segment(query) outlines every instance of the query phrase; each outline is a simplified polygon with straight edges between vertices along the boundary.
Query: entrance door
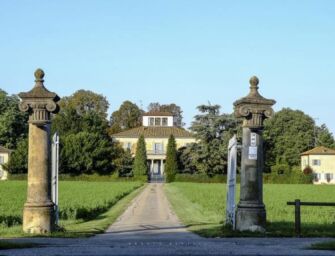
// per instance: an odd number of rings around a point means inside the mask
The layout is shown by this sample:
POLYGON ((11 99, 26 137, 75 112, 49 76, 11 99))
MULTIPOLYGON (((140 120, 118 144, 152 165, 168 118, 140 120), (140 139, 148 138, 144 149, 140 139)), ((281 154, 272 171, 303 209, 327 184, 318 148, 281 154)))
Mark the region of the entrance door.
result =
POLYGON ((155 175, 159 175, 160 173, 160 161, 154 161, 153 166, 153 174, 155 175))

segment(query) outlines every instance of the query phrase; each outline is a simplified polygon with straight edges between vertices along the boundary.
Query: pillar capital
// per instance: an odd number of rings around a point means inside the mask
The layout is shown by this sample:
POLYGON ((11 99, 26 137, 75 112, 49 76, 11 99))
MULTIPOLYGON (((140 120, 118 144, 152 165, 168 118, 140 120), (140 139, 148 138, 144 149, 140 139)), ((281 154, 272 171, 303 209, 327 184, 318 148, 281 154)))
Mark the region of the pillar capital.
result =
POLYGON ((248 95, 234 102, 234 108, 235 116, 239 118, 244 117, 243 126, 255 130, 259 130, 263 128, 265 119, 270 117, 273 115, 273 111, 272 106, 277 102, 274 100, 265 98, 259 94, 258 89, 259 80, 256 76, 250 77, 250 91, 248 95))
POLYGON ((44 125, 50 122, 50 113, 58 113, 59 109, 59 105, 57 103, 60 99, 56 93, 48 91, 44 86, 44 71, 41 69, 37 69, 34 74, 35 76, 35 85, 32 90, 27 92, 23 92, 19 93, 19 97, 22 99, 19 105, 19 109, 24 112, 29 112, 29 122, 39 126, 44 125))

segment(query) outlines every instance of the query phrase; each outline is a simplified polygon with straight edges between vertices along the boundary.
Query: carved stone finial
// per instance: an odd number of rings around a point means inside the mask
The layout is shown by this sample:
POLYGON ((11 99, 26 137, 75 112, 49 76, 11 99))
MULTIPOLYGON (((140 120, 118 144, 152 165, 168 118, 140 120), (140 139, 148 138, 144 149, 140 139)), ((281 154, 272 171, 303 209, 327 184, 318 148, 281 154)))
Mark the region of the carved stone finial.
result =
POLYGON ((243 126, 253 129, 263 129, 263 123, 265 119, 271 117, 273 113, 272 107, 276 102, 273 100, 264 98, 259 94, 258 89, 259 80, 256 76, 250 77, 250 90, 249 94, 245 97, 238 100, 234 103, 235 111, 235 117, 244 117, 243 126))
POLYGON ((249 81, 252 88, 253 87, 258 87, 259 81, 258 77, 256 76, 252 76, 249 81))
POLYGON ((19 105, 20 110, 24 112, 29 112, 29 122, 38 125, 43 125, 50 122, 50 113, 57 113, 59 110, 59 106, 57 103, 60 99, 56 93, 48 91, 43 84, 44 80, 43 79, 45 74, 42 69, 37 69, 34 74, 36 83, 33 89, 28 92, 19 93, 19 96, 22 100, 19 105))
POLYGON ((35 72, 34 74, 36 79, 35 81, 43 81, 43 79, 45 75, 44 71, 42 69, 38 68, 35 72))

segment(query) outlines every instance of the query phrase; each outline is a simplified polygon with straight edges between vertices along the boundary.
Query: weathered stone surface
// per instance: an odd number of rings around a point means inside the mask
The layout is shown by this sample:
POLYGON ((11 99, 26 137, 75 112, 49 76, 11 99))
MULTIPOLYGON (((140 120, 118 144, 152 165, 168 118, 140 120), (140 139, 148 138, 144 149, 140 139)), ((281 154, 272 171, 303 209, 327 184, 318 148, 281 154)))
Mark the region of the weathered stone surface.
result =
POLYGON ((242 155, 241 164, 241 176, 240 201, 237 207, 236 220, 236 228, 241 231, 250 231, 254 232, 259 231, 264 231, 266 220, 266 213, 265 206, 263 202, 263 188, 262 177, 264 162, 263 141, 262 137, 263 123, 265 119, 271 117, 273 113, 272 107, 275 103, 275 100, 266 99, 259 94, 258 89, 259 80, 255 76, 250 79, 250 93, 245 97, 239 100, 234 103, 235 111, 235 117, 244 118, 243 123, 242 155))
POLYGON ((259 94, 258 89, 259 80, 256 76, 252 76, 250 80, 250 90, 249 94, 245 97, 238 100, 234 102, 235 116, 238 117, 243 117, 244 119, 243 123, 243 127, 247 127, 251 129, 263 129, 263 121, 267 118, 271 117, 273 115, 273 111, 271 107, 276 103, 275 100, 267 99, 263 97, 259 94))
POLYGON ((51 184, 50 161, 50 114, 59 112, 59 107, 57 103, 60 98, 54 93, 50 92, 44 87, 43 83, 44 71, 38 68, 35 73, 36 83, 34 88, 28 92, 19 94, 21 101, 19 106, 20 110, 29 113, 29 141, 28 164, 28 181, 27 200, 24 206, 23 217, 23 231, 27 233, 42 234, 52 232, 54 228, 54 214, 53 212, 54 206, 51 200, 51 184))

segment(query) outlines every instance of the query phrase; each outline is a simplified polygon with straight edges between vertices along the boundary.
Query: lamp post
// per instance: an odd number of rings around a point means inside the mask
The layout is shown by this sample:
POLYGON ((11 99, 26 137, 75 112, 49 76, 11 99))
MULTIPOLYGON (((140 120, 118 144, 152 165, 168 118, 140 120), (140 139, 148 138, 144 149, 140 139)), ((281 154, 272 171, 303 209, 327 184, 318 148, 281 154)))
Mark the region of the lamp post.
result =
POLYGON ((35 71, 35 85, 33 89, 28 92, 23 92, 19 94, 21 101, 19 105, 20 110, 29 113, 29 140, 28 163, 28 183, 27 198, 23 212, 23 231, 27 233, 42 234, 52 232, 54 228, 54 205, 51 200, 51 181, 50 158, 50 135, 51 113, 56 113, 60 110, 57 103, 60 99, 57 94, 49 91, 45 88, 43 83, 44 73, 40 68, 35 71))
POLYGON ((266 213, 265 206, 263 202, 263 186, 262 175, 264 163, 264 155, 262 134, 263 128, 263 123, 265 119, 271 117, 273 114, 272 106, 276 103, 274 100, 264 98, 259 94, 258 89, 259 79, 253 75, 250 80, 250 91, 247 96, 234 102, 235 116, 239 118, 243 118, 243 129, 242 148, 240 198, 237 208, 236 219, 236 229, 242 231, 265 231, 266 217, 266 213))

